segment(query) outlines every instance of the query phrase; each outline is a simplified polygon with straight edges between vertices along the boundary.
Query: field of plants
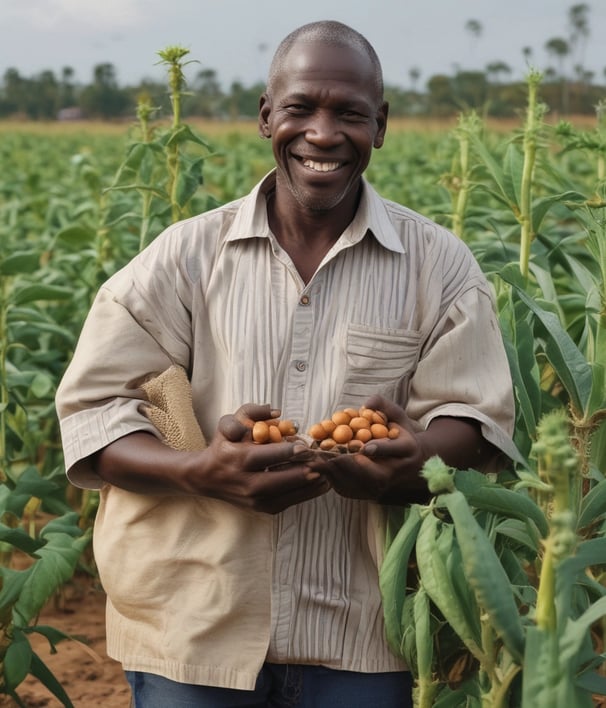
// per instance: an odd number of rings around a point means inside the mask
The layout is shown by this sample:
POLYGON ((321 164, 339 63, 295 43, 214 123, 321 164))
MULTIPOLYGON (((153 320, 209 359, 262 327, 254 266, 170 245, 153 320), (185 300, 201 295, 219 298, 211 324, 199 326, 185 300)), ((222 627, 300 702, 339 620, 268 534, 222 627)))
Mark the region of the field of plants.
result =
MULTIPOLYGON (((392 514, 381 580, 389 642, 414 671, 417 706, 521 706, 525 708, 580 708, 595 705, 606 692, 604 634, 606 619, 606 102, 599 105, 591 125, 552 122, 540 98, 540 76, 528 75, 528 111, 506 130, 485 124, 475 113, 462 114, 457 123, 432 130, 396 124, 366 174, 381 193, 448 226, 471 247, 492 284, 515 386, 517 417, 515 440, 521 454, 513 469, 493 478, 473 471, 455 472, 434 459, 425 468, 433 501, 392 514)), ((56 629, 38 624, 40 609, 75 572, 96 573, 89 543, 97 498, 66 484, 53 396, 97 287, 171 222, 243 195, 272 165, 271 146, 257 138, 255 125, 193 125, 182 122, 175 99, 173 123, 154 126, 152 107, 141 102, 136 122, 127 126, 0 126, 0 630, 0 691, 22 706, 18 686, 32 673, 68 707, 71 699, 30 644, 32 633, 43 634, 54 647, 67 637, 56 629)))

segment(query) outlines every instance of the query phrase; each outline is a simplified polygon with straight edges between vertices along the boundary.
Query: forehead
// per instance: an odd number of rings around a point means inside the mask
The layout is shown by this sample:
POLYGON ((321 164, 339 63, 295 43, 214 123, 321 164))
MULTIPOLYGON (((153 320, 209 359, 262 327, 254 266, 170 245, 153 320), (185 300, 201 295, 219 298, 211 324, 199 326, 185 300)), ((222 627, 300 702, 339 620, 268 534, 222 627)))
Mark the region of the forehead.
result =
POLYGON ((376 96, 376 85, 375 68, 370 58, 362 51, 352 46, 330 43, 324 41, 299 39, 292 47, 286 56, 274 83, 274 89, 280 92, 297 92, 304 90, 322 89, 328 87, 353 90, 369 95, 376 96))

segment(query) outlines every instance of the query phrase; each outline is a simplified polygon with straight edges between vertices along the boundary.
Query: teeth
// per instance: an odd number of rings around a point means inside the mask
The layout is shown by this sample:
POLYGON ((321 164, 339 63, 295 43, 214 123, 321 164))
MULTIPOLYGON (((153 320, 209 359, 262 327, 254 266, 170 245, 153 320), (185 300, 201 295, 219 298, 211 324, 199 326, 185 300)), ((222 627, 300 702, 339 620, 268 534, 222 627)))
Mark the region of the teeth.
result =
POLYGON ((323 172, 327 172, 335 170, 339 167, 339 162, 317 162, 310 160, 304 160, 303 164, 307 167, 317 171, 323 172))

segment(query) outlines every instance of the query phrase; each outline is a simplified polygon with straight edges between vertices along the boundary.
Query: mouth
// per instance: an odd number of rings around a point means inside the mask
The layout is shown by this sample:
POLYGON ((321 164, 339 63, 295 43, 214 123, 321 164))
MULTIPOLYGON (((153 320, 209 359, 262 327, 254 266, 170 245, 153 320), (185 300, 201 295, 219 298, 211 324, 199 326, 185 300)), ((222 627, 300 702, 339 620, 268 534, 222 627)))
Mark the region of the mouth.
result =
POLYGON ((303 159, 302 164, 306 167, 316 172, 323 172, 321 173, 331 172, 335 171, 341 167, 343 163, 335 161, 318 161, 310 159, 303 159))

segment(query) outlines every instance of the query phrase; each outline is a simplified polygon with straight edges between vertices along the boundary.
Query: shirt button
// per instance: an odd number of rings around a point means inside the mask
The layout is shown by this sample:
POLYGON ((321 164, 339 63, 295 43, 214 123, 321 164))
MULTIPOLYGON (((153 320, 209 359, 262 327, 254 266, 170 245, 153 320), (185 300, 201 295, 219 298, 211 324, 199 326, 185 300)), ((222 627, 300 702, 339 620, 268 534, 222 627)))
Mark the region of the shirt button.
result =
POLYGON ((295 363, 295 367, 299 372, 303 372, 307 369, 307 365, 305 361, 299 360, 298 359, 295 363))
POLYGON ((309 305, 310 303, 310 297, 307 295, 303 295, 300 299, 299 304, 305 306, 309 305))

